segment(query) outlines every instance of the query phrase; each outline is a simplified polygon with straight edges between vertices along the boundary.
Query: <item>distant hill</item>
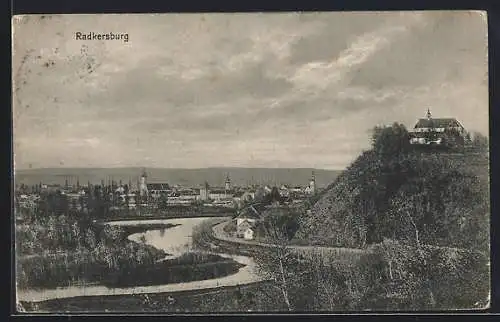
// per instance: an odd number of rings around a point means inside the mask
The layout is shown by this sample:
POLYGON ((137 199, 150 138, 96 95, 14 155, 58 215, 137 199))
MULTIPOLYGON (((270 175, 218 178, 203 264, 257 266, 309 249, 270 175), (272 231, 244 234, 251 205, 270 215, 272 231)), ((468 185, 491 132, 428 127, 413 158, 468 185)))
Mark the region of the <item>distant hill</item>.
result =
MULTIPOLYGON (((318 187, 324 187, 335 179, 340 172, 336 170, 313 169, 309 168, 214 168, 190 169, 145 168, 148 175, 148 182, 164 182, 186 186, 198 186, 206 181, 213 186, 222 186, 228 174, 233 185, 266 184, 273 185, 277 184, 298 185, 303 186, 307 185, 314 170, 318 187)), ((70 177, 67 181, 75 183, 77 177, 82 185, 89 181, 94 184, 112 177, 116 181, 122 180, 124 184, 131 180, 134 187, 138 178, 142 172, 142 168, 136 167, 128 168, 50 168, 17 170, 15 174, 15 183, 31 185, 40 183, 53 184, 64 184, 66 177, 70 177)))
POLYGON ((360 247, 381 242, 385 238, 412 241, 419 239, 422 243, 447 246, 488 249, 489 237, 489 160, 487 151, 470 151, 463 153, 451 153, 444 151, 417 151, 406 145, 405 130, 387 128, 383 138, 375 140, 373 149, 364 152, 323 191, 315 200, 310 212, 302 215, 296 238, 308 241, 310 243, 349 247, 360 247))

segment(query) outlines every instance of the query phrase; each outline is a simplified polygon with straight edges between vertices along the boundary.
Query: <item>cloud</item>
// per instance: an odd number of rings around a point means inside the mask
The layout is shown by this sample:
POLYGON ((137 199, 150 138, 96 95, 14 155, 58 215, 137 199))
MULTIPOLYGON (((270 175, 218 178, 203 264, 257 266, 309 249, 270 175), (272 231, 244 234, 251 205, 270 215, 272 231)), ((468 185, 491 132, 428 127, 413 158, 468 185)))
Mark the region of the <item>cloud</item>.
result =
POLYGON ((435 114, 458 117, 469 128, 487 131, 487 81, 485 26, 483 17, 463 12, 390 12, 380 13, 233 14, 114 15, 54 16, 47 20, 30 17, 15 26, 13 69, 15 73, 14 136, 17 164, 57 165, 64 155, 65 165, 145 165, 188 167, 231 164, 275 164, 325 167, 348 162, 368 144, 369 129, 375 124, 399 121, 410 125, 431 105, 435 114), (129 33, 129 42, 83 42, 73 39, 76 31, 129 33))
POLYGON ((354 39, 354 41, 335 58, 331 61, 315 61, 307 63, 298 68, 290 78, 297 86, 302 88, 313 87, 313 89, 325 89, 340 82, 349 83, 347 77, 349 72, 353 69, 365 63, 375 54, 379 51, 388 46, 400 35, 408 31, 411 26, 422 21, 421 15, 412 16, 410 21, 400 21, 396 23, 385 25, 373 31, 362 34, 354 39))
POLYGON ((441 82, 454 82, 475 81, 486 72, 487 43, 486 38, 487 33, 485 21, 479 16, 475 16, 469 12, 457 12, 453 14, 442 12, 429 12, 418 26, 410 29, 411 37, 402 37, 396 42, 375 53, 371 58, 369 63, 351 74, 351 86, 365 86, 375 89, 379 89, 392 86, 419 86, 430 81, 441 82), (471 72, 482 74, 471 77, 471 72))

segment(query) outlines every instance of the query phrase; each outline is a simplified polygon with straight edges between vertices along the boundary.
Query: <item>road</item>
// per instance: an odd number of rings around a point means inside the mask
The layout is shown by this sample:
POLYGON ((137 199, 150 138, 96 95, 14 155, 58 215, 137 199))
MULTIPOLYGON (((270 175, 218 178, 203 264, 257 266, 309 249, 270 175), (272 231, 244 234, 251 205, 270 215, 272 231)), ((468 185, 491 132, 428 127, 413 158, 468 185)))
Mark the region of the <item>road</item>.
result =
MULTIPOLYGON (((311 253, 315 252, 323 254, 331 254, 340 255, 344 254, 355 255, 362 255, 367 253, 368 251, 363 249, 345 248, 337 247, 315 246, 289 245, 287 247, 301 253, 311 253)), ((216 225, 212 228, 214 234, 214 238, 224 241, 234 243, 245 245, 267 247, 278 247, 278 245, 264 243, 251 240, 246 240, 239 238, 234 237, 230 237, 224 230, 225 226, 230 223, 230 220, 223 222, 216 225)))
MULTIPOLYGON (((318 252, 323 254, 332 253, 339 255, 345 254, 358 255, 367 254, 369 250, 353 248, 332 247, 324 246, 312 246, 292 245, 288 245, 287 247, 303 253, 314 252, 318 252)), ((277 247, 278 245, 269 244, 255 241, 256 240, 246 240, 239 238, 229 236, 224 230, 224 227, 230 223, 230 220, 228 220, 213 226, 214 238, 224 241, 244 245, 267 247, 277 247)), ((471 251, 470 249, 444 246, 440 246, 425 244, 421 244, 422 247, 433 249, 440 249, 458 253, 471 251)), ((484 256, 489 256, 477 250, 476 252, 484 256)))

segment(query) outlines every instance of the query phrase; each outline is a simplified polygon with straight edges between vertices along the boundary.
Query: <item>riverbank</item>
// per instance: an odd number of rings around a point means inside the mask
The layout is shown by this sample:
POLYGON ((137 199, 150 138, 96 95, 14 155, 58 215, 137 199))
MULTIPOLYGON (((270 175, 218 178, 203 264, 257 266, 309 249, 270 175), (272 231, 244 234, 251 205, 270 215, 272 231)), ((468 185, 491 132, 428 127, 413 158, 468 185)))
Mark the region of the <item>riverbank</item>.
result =
POLYGON ((95 296, 84 296, 50 300, 33 303, 21 301, 21 305, 25 311, 86 313, 93 312, 149 312, 160 313, 164 312, 185 313, 236 312, 258 312, 283 311, 287 309, 280 299, 278 291, 267 282, 254 282, 243 285, 225 286, 192 290, 182 290, 173 292, 121 295, 95 296))
POLYGON ((161 209, 154 209, 147 208, 121 211, 117 212, 113 212, 109 218, 98 220, 101 222, 108 222, 126 220, 138 220, 161 219, 195 218, 204 217, 231 217, 236 215, 236 210, 232 208, 222 207, 213 207, 194 205, 187 206, 171 206, 161 209))
MULTIPOLYGON (((254 265, 251 259, 243 256, 236 256, 220 253, 214 254, 223 258, 226 263, 230 260, 239 263, 238 268, 234 273, 226 276, 204 280, 162 285, 138 286, 122 288, 108 288, 104 286, 72 287, 67 287, 41 291, 33 290, 24 290, 18 293, 18 298, 23 301, 38 302, 47 300, 86 296, 105 296, 119 295, 146 294, 168 292, 174 292, 199 289, 199 290, 215 288, 221 286, 231 286, 255 282, 259 280, 253 271, 254 265)), ((185 218, 183 219, 162 220, 163 223, 167 223, 175 226, 162 236, 161 231, 155 230, 131 235, 128 239, 141 239, 140 235, 145 236, 144 243, 162 250, 177 256, 191 249, 189 243, 185 243, 190 237, 193 227, 208 219, 206 218, 185 218)), ((158 222, 152 221, 137 221, 128 223, 133 226, 151 224, 158 224, 158 222)), ((112 222, 109 226, 122 226, 127 225, 127 222, 112 222)), ((224 220, 223 217, 218 220, 224 220)))
POLYGON ((156 245, 150 245, 146 242, 151 239, 148 235, 166 238, 171 234, 175 240, 180 241, 176 233, 170 233, 172 229, 182 225, 182 219, 177 222, 132 222, 128 225, 121 222, 114 222, 110 225, 103 223, 95 223, 92 228, 100 240, 96 242, 97 246, 93 249, 81 247, 73 251, 46 252, 19 257, 17 264, 18 272, 18 286, 19 290, 34 289, 44 290, 62 287, 86 287, 100 285, 112 288, 124 288, 134 286, 149 286, 173 283, 188 282, 224 276, 236 273, 243 265, 233 260, 215 255, 194 253, 189 248, 179 249, 173 249, 168 253, 163 248, 156 245))

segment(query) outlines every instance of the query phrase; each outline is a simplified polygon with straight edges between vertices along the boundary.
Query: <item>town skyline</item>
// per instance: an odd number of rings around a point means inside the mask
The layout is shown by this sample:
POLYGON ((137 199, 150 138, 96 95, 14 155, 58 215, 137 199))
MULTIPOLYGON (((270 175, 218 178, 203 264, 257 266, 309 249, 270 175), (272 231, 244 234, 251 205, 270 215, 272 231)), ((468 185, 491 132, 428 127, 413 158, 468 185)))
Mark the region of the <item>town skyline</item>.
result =
POLYGON ((479 12, 395 12, 375 15, 364 13, 250 14, 88 15, 26 17, 14 22, 15 41, 13 45, 14 97, 14 160, 16 169, 43 168, 118 168, 129 167, 194 169, 199 168, 289 168, 344 169, 359 153, 370 146, 370 130, 376 125, 400 122, 410 129, 430 108, 434 117, 455 117, 469 130, 489 135, 486 18, 479 12), (83 41, 73 38, 76 32, 89 32, 94 31, 128 33, 129 41, 83 41), (36 30, 38 38, 27 37, 36 30))

